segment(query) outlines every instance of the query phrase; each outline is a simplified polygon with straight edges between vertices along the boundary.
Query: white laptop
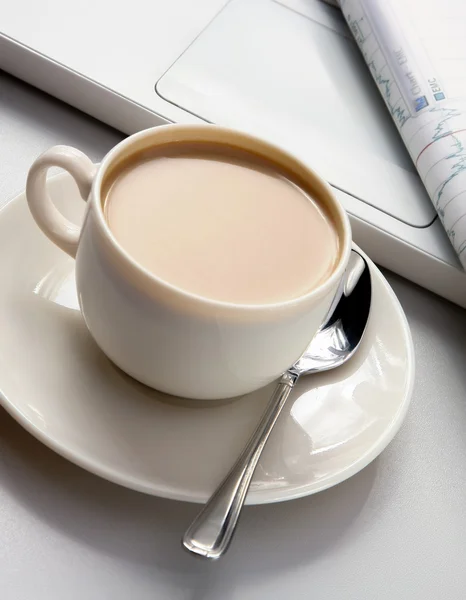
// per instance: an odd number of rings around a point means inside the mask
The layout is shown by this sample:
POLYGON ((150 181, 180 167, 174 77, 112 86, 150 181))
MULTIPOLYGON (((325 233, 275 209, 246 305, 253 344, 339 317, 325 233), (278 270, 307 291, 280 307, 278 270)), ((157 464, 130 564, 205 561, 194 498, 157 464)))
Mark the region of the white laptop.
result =
POLYGON ((127 134, 166 122, 211 122, 242 129, 275 142, 307 162, 329 181, 351 217, 355 241, 378 263, 466 307, 466 277, 455 254, 365 64, 339 10, 318 0, 107 0, 68 2, 61 0, 16 0, 0 5, 0 67, 127 134))

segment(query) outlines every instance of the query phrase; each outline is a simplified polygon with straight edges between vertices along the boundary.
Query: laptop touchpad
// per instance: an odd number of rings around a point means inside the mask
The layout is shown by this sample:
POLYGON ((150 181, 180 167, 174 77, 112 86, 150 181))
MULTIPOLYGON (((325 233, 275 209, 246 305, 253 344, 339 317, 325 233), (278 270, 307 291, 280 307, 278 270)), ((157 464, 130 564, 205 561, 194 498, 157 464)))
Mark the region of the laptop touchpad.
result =
POLYGON ((424 228, 434 220, 435 212, 358 50, 338 10, 317 0, 253 0, 233 0, 225 8, 157 83, 156 92, 167 100, 210 122, 242 129, 270 140, 289 150, 314 168, 333 185, 410 225, 424 228))

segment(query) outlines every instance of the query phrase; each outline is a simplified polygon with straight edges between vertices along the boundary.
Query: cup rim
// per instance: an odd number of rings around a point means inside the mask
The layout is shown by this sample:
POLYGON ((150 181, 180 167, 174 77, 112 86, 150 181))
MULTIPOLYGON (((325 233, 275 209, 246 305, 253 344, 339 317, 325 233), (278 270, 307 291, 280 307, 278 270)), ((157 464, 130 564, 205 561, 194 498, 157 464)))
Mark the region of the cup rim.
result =
MULTIPOLYGON (((206 307, 248 312, 266 311, 296 307, 313 299, 317 299, 329 292, 342 277, 348 263, 352 242, 350 222, 348 216, 327 182, 313 169, 290 153, 276 145, 251 134, 237 130, 212 124, 167 124, 146 129, 131 135, 120 142, 109 151, 100 164, 92 185, 90 202, 95 210, 97 222, 106 241, 110 247, 123 262, 148 282, 158 286, 182 299, 197 303, 206 307), (143 266, 124 249, 113 234, 105 218, 101 196, 102 184, 105 175, 115 160, 140 140, 150 138, 169 128, 177 137, 175 141, 196 141, 195 135, 200 132, 209 131, 226 136, 236 141, 236 146, 247 151, 249 142, 262 148, 266 159, 271 152, 283 162, 287 161, 295 164, 313 183, 317 183, 321 190, 326 192, 340 221, 342 229, 340 257, 331 274, 317 286, 306 293, 288 300, 278 302, 257 304, 237 303, 213 299, 189 291, 175 285, 158 276, 143 266)), ((215 134, 209 142, 223 144, 224 140, 215 140, 215 134)))

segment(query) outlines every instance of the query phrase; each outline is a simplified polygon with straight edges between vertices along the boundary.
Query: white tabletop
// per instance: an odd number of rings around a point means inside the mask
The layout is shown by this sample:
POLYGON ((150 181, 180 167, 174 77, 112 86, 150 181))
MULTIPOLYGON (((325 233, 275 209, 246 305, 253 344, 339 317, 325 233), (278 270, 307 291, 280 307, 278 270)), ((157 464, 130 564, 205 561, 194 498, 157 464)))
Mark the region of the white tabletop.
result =
MULTIPOLYGON (((0 600, 152 600, 160 598, 195 600, 253 600, 277 598, 316 600, 459 600, 465 597, 466 566, 466 312, 397 277, 388 275, 410 321, 415 344, 417 371, 414 399, 403 428, 385 452, 365 470, 337 487, 306 499, 280 504, 246 508, 237 537, 228 555, 219 563, 206 563, 185 554, 179 546, 182 532, 198 510, 197 506, 158 499, 121 488, 79 469, 40 444, 0 408, 0 600)), ((73 144, 97 161, 122 137, 119 133, 0 72, 0 205, 24 189, 28 166, 39 153, 55 143, 73 144)))

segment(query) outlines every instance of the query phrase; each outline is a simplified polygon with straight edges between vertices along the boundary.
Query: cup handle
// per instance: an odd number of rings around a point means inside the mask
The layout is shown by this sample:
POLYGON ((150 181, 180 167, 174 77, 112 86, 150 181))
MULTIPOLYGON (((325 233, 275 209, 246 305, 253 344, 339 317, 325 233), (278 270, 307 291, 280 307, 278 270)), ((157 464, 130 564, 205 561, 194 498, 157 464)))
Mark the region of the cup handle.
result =
POLYGON ((28 205, 33 217, 40 228, 48 238, 64 251, 74 258, 76 254, 80 235, 80 228, 64 217, 54 205, 48 193, 46 177, 48 169, 53 166, 60 167, 69 172, 76 182, 82 198, 86 201, 91 190, 93 180, 97 169, 90 159, 82 152, 69 146, 59 145, 51 148, 38 157, 30 168, 27 179, 26 192, 28 205))

